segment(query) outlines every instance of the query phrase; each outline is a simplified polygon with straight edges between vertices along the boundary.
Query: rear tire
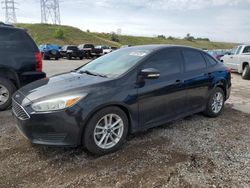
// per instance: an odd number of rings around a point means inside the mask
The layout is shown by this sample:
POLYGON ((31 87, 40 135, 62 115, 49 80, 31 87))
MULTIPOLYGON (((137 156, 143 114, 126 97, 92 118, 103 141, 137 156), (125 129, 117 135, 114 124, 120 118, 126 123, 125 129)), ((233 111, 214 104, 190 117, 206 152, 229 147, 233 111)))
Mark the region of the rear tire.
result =
POLYGON ((214 89, 214 90, 211 94, 208 100, 207 107, 206 105, 206 110, 202 113, 205 113, 203 114, 209 117, 216 117, 220 115, 224 107, 225 99, 225 94, 223 90, 220 88, 218 87, 214 89))
POLYGON ((242 75, 242 79, 246 80, 250 80, 250 67, 248 64, 244 66, 244 69, 242 75))
POLYGON ((93 115, 93 116, 87 124, 83 134, 83 139, 82 141, 85 148, 90 152, 94 154, 101 155, 102 155, 113 152, 119 149, 123 143, 124 143, 128 133, 128 128, 129 124, 127 116, 124 112, 124 111, 117 107, 108 107, 99 111, 93 115), (106 121, 105 119, 106 116, 106 121))
POLYGON ((5 110, 9 107, 10 107, 12 99, 13 98, 11 98, 13 94, 16 90, 16 88, 14 84, 9 80, 5 78, 0 78, 0 111, 5 110))
POLYGON ((73 59, 72 58, 70 54, 67 54, 67 59, 69 60, 73 59))

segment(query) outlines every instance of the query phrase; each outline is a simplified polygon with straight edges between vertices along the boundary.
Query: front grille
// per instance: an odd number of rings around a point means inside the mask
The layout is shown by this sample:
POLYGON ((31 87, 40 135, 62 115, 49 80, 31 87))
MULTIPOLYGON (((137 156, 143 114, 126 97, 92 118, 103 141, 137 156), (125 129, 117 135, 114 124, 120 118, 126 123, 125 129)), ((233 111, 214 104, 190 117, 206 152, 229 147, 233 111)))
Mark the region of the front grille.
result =
POLYGON ((29 114, 25 111, 23 107, 16 102, 17 101, 12 100, 12 110, 15 116, 21 120, 26 120, 30 118, 29 114))

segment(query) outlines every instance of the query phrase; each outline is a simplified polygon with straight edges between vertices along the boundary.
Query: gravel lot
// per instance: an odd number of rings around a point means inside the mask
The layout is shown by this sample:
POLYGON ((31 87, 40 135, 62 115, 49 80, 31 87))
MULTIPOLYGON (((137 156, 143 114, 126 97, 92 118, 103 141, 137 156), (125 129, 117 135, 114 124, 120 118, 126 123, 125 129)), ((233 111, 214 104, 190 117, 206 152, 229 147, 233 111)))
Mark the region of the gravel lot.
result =
MULTIPOLYGON (((127 144, 118 152, 108 155, 100 157, 93 156, 84 152, 82 148, 52 148, 41 146, 32 145, 18 133, 11 115, 10 111, 0 112, 0 187, 95 187, 250 187, 250 115, 246 113, 249 112, 250 101, 249 97, 250 91, 250 81, 243 81, 238 74, 233 74, 233 87, 231 100, 229 100, 223 113, 219 118, 213 119, 207 118, 199 114, 191 116, 181 120, 164 125, 160 127, 151 129, 146 132, 129 136, 127 144), (245 113, 235 110, 236 109, 246 112, 245 113)), ((45 62, 45 70, 49 76, 55 74, 76 68, 87 61, 70 61, 62 60, 45 62)))

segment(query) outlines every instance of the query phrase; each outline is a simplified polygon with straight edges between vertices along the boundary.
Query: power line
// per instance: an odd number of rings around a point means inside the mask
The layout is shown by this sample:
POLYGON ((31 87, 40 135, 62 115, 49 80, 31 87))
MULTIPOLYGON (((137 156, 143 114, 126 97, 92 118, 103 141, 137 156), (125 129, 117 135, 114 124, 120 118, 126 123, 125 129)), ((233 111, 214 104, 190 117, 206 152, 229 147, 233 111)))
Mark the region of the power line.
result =
POLYGON ((3 0, 2 2, 3 6, 4 4, 3 9, 5 9, 5 22, 9 24, 15 23, 17 22, 16 11, 16 5, 15 7, 16 3, 15 0, 3 0))
POLYGON ((41 22, 44 23, 49 23, 56 24, 60 25, 61 23, 60 15, 60 11, 59 0, 40 0, 41 10, 41 22))

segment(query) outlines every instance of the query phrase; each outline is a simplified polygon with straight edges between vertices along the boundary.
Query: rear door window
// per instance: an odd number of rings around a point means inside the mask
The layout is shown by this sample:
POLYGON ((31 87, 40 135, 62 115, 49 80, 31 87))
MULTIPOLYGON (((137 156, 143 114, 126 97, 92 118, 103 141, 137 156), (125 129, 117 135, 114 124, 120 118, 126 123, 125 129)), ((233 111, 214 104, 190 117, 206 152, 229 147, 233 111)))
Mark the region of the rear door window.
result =
POLYGON ((9 51, 28 52, 33 52, 38 50, 31 38, 28 35, 28 34, 21 30, 15 29, 4 28, 0 28, 0 50, 3 51, 9 51))
POLYGON ((195 50, 187 49, 183 49, 182 52, 184 57, 185 63, 185 71, 187 72, 192 71, 201 70, 206 68, 206 64, 205 60, 200 52, 195 50))

